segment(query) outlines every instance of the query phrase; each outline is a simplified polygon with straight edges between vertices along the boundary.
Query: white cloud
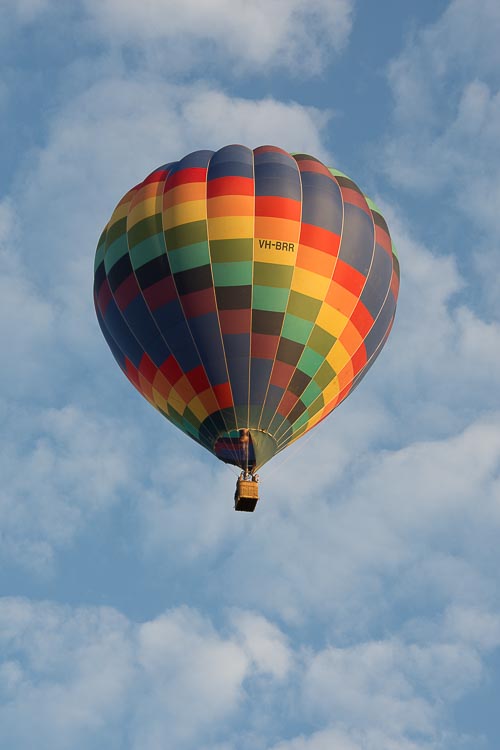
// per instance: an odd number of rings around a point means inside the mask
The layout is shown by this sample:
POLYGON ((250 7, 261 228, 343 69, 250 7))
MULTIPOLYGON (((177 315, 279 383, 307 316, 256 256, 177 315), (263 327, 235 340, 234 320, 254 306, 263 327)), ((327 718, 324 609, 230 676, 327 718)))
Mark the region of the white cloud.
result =
POLYGON ((230 539, 234 542, 243 531, 238 525, 231 510, 235 479, 235 473, 225 470, 214 461, 208 465, 203 459, 208 456, 203 449, 192 447, 185 436, 179 435, 179 441, 175 440, 174 427, 160 424, 164 431, 165 441, 158 444, 158 456, 151 457, 148 486, 136 504, 136 509, 144 553, 149 560, 172 554, 185 564, 218 553, 220 545, 230 539))
MULTIPOLYGON (((124 750, 159 750, 167 745, 184 750, 251 750, 272 745, 273 750, 387 750, 445 750, 462 746, 459 736, 446 734, 446 713, 454 702, 481 679, 491 643, 472 646, 468 638, 446 641, 447 621, 432 624, 436 632, 423 643, 395 638, 342 647, 331 645, 317 652, 299 645, 287 657, 295 662, 295 670, 276 668, 285 639, 281 630, 254 612, 235 612, 217 628, 197 610, 180 606, 142 623, 133 622, 115 610, 101 607, 70 607, 16 598, 0 598, 0 694, 0 741, 7 747, 36 745, 41 750, 120 747, 124 750), (280 742, 268 739, 302 725, 316 730, 280 742), (262 676, 276 677, 263 688, 262 676)), ((462 611, 461 621, 487 619, 488 613, 462 611)))
POLYGON ((388 144, 386 150, 387 159, 386 166, 390 175, 396 183, 410 188, 432 193, 450 186, 461 210, 476 223, 496 226, 497 216, 491 208, 491 201, 484 198, 498 189, 491 157, 499 145, 498 125, 500 121, 500 92, 493 89, 486 82, 476 79, 465 81, 453 107, 436 121, 429 109, 437 105, 432 98, 443 94, 446 87, 452 88, 453 84, 448 80, 442 83, 440 92, 425 91, 425 96, 432 101, 420 104, 421 111, 418 116, 413 112, 415 97, 407 101, 409 83, 396 64, 392 69, 391 80, 396 97, 396 114, 403 110, 405 115, 399 117, 399 129, 388 144), (414 113, 411 122, 406 121, 408 113, 414 113), (415 153, 418 148, 419 159, 415 161, 415 153))
POLYGON ((0 206, 0 260, 2 267, 0 278, 0 341, 8 366, 1 367, 0 378, 3 394, 25 399, 43 376, 47 377, 47 348, 55 345, 53 330, 55 310, 51 303, 26 276, 26 271, 17 252, 20 229, 13 206, 5 200, 0 206))
POLYGON ((493 0, 484 0, 479 4, 471 0, 451 0, 442 14, 432 23, 420 29, 408 41, 402 54, 390 64, 389 74, 396 96, 396 115, 399 120, 409 122, 416 119, 421 126, 436 127, 438 110, 450 113, 460 94, 460 88, 453 87, 450 92, 452 96, 452 101, 439 101, 437 97, 441 88, 454 81, 458 83, 466 81, 473 69, 479 75, 488 76, 497 74, 500 57, 497 42, 500 25, 500 14, 498 4, 493 0))
POLYGON ((444 619, 443 628, 448 639, 464 643, 479 649, 490 649, 497 648, 500 644, 500 615, 486 612, 477 608, 454 606, 447 611, 444 619))
MULTIPOLYGON (((133 750, 157 750, 166 746, 179 748, 220 747, 233 731, 230 721, 249 700, 246 690, 248 681, 270 672, 267 661, 257 647, 255 658, 240 641, 239 631, 233 636, 215 630, 211 622, 197 611, 187 608, 174 609, 143 623, 131 622, 115 610, 95 607, 68 608, 52 603, 9 598, 0 600, 0 665, 2 701, 0 708, 0 741, 4 747, 36 745, 40 750, 93 747, 118 747, 133 750)), ((261 634, 265 631, 278 641, 284 638, 276 628, 262 618, 253 619, 261 634)), ((255 711, 248 704, 246 711, 253 717, 255 711)))
POLYGON ((292 666, 292 656, 284 635, 278 628, 263 617, 254 613, 240 610, 234 610, 231 619, 244 650, 249 656, 260 672, 271 675, 276 678, 283 679, 287 676, 292 666))
POLYGON ((184 68, 197 67, 203 62, 204 66, 229 60, 232 66, 239 70, 265 71, 270 67, 280 67, 312 73, 319 72, 326 64, 330 55, 344 47, 351 32, 353 0, 246 0, 213 0, 209 3, 199 0, 148 0, 140 5, 132 1, 106 0, 85 0, 85 5, 95 25, 95 31, 113 43, 120 41, 141 49, 145 53, 151 53, 151 45, 155 45, 155 53, 162 47, 167 51, 168 59, 176 66, 176 57, 180 56, 184 68))
MULTIPOLYGON (((305 708, 317 725, 322 720, 343 728, 346 733, 345 740, 348 748, 358 749, 383 750, 387 748, 452 748, 463 745, 457 736, 447 734, 443 716, 444 706, 450 706, 476 687, 484 677, 487 661, 484 651, 460 640, 453 642, 444 640, 436 642, 427 633, 424 642, 404 641, 396 637, 385 640, 370 641, 343 648, 330 647, 314 654, 306 668, 303 683, 305 708)), ((321 750, 327 737, 320 734, 308 740, 279 744, 276 750, 321 750)), ((445 637, 446 623, 435 624, 435 636, 445 637)), ((463 738, 469 748, 470 738, 463 738)), ((466 620, 470 613, 464 611, 463 616, 466 620)), ((477 612, 478 622, 482 619, 477 612)))
POLYGON ((500 63, 498 40, 500 32, 500 8, 496 0, 452 0, 443 14, 434 22, 414 35, 401 54, 389 67, 389 80, 394 96, 394 126, 389 135, 384 155, 384 167, 397 185, 428 196, 433 194, 444 212, 450 205, 470 224, 466 244, 458 232, 454 236, 456 245, 473 272, 479 270, 483 277, 492 316, 497 316, 496 291, 500 284, 497 259, 498 247, 500 184, 497 166, 500 143, 500 79, 498 74, 500 63))
POLYGON ((10 687, 5 688, 5 700, 1 709, 0 736, 5 747, 36 745, 41 748, 53 748, 84 747, 95 732, 105 731, 105 722, 118 719, 131 677, 132 664, 129 626, 125 618, 111 610, 102 609, 74 610, 47 603, 32 603, 19 599, 3 599, 0 606, 0 651, 9 656, 8 669, 11 676, 10 687))
POLYGON ((139 710, 134 735, 133 748, 159 748, 164 746, 166 737, 170 736, 177 747, 196 738, 202 730, 221 723, 234 712, 243 697, 242 684, 248 670, 249 662, 242 648, 230 641, 221 639, 208 622, 191 610, 177 610, 141 625, 138 636, 138 659, 147 681, 146 693, 139 710))
POLYGON ((224 69, 225 73, 267 73, 278 68, 294 74, 314 75, 320 73, 347 45, 352 27, 354 0, 209 0, 147 0, 139 5, 131 0, 80 0, 67 8, 52 0, 3 0, 4 28, 14 32, 21 27, 39 22, 59 27, 61 33, 69 22, 80 37, 96 46, 97 41, 104 42, 106 50, 131 50, 148 69, 160 68, 183 78, 188 72, 224 69))
POLYGON ((499 408, 500 378, 500 325, 494 321, 489 322, 464 302, 471 286, 471 279, 460 274, 456 256, 449 254, 437 254, 438 245, 431 250, 415 239, 402 218, 390 206, 383 206, 401 261, 401 288, 394 328, 380 360, 370 372, 370 384, 384 400, 389 401, 391 412, 398 415, 392 426, 393 434, 404 440, 410 424, 414 440, 428 435, 445 436, 464 428, 470 421, 473 414, 486 412, 490 408, 499 408))
MULTIPOLYGON (((431 733, 436 721, 435 711, 429 702, 418 695, 405 672, 406 662, 412 656, 397 643, 385 642, 371 642, 346 649, 330 648, 314 656, 305 676, 304 687, 305 702, 314 718, 340 718, 351 727, 362 729, 377 727, 394 736, 415 732, 426 735, 431 733)), ((438 674, 440 665, 436 665, 438 674)))
POLYGON ((25 567, 43 571, 51 562, 56 549, 66 546, 89 520, 115 504, 130 482, 132 467, 131 431, 116 421, 99 415, 88 414, 73 406, 58 409, 14 409, 4 415, 5 439, 0 460, 2 483, 0 491, 0 530, 2 541, 2 557, 25 567))

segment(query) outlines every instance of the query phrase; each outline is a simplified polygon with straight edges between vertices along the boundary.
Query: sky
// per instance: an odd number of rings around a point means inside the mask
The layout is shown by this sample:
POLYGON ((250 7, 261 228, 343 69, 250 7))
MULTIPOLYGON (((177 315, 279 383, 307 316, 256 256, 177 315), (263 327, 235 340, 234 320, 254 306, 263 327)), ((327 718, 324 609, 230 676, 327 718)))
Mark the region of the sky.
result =
POLYGON ((0 0, 0 419, 0 746, 14 750, 392 750, 497 750, 500 746, 500 544, 500 169, 500 6, 497 0, 154 0, 0 0), (309 153, 351 176, 385 212, 401 263, 401 290, 395 324, 385 349, 358 389, 321 425, 261 471, 261 500, 255 514, 233 513, 234 474, 151 409, 120 373, 98 328, 92 301, 93 259, 97 240, 119 197, 156 167, 198 149, 216 149, 228 143, 267 144, 309 153))

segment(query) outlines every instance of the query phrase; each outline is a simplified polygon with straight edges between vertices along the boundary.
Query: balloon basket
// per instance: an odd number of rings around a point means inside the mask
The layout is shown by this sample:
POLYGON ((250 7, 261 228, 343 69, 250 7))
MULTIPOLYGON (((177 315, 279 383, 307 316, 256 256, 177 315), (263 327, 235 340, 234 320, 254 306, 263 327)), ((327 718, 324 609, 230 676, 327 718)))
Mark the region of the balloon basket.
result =
POLYGON ((237 511, 254 512, 259 496, 259 485, 257 481, 238 478, 234 498, 235 503, 234 508, 237 511))

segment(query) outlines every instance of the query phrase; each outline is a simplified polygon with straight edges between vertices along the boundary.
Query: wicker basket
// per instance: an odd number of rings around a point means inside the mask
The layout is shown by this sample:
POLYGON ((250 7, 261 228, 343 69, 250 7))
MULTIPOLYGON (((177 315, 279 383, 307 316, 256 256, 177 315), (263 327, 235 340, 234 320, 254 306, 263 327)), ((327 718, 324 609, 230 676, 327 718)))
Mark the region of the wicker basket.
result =
POLYGON ((241 511, 252 512, 254 511, 259 497, 259 486, 257 482, 238 478, 236 488, 234 499, 235 499, 235 510, 241 511))

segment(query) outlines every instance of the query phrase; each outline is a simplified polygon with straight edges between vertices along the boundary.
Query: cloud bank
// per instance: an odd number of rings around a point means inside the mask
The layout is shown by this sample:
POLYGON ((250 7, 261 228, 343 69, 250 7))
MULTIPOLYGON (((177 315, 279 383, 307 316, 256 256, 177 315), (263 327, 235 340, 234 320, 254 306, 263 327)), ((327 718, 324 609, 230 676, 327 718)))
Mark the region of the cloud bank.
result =
POLYGON ((0 642, 4 656, 0 664, 3 705, 0 709, 0 737, 6 746, 30 746, 35 740, 38 748, 118 747, 133 750, 158 750, 167 743, 182 749, 203 747, 207 750, 266 747, 276 750, 324 750, 333 741, 346 750, 397 748, 445 748, 458 741, 460 747, 470 747, 465 738, 447 737, 442 728, 444 703, 455 701, 481 677, 489 650, 500 642, 500 619, 480 610, 461 609, 435 625, 435 633, 423 643, 418 637, 371 640, 356 645, 303 652, 292 648, 283 632, 273 623, 248 610, 229 612, 219 628, 198 611, 185 607, 169 610, 146 622, 133 622, 112 608, 86 607, 72 608, 49 602, 30 602, 20 598, 0 599, 0 642), (288 718, 290 738, 272 745, 265 739, 275 726, 277 709, 288 718), (313 720, 320 729, 307 737, 292 730, 313 720), (486 637, 471 636, 471 625, 486 637), (266 698, 264 705, 255 700, 258 694, 266 698), (458 620, 462 627, 449 626, 458 620))

